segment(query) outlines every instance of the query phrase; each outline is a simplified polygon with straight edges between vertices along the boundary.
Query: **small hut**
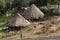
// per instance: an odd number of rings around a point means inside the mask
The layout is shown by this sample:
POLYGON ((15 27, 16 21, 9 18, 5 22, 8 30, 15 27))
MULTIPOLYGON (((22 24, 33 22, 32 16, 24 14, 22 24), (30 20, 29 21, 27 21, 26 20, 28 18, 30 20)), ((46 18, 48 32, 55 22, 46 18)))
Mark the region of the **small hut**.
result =
POLYGON ((60 5, 58 5, 58 7, 52 12, 55 14, 60 14, 60 5))
POLYGON ((24 27, 29 25, 32 24, 19 14, 18 15, 18 16, 13 19, 8 25, 8 27, 24 27))
POLYGON ((23 16, 27 19, 38 19, 44 17, 44 13, 37 7, 35 6, 37 5, 32 4, 31 7, 30 7, 26 10, 25 11, 23 14, 23 16))

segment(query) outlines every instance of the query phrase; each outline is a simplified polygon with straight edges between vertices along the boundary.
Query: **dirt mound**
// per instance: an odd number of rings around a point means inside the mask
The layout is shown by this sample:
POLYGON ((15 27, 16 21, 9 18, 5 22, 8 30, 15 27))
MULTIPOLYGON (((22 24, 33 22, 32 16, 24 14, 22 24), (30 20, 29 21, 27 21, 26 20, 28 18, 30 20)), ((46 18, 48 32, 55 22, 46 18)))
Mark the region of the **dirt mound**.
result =
POLYGON ((60 17, 51 17, 47 19, 45 23, 40 23, 34 26, 34 28, 30 29, 36 34, 40 34, 43 33, 41 34, 45 33, 49 34, 50 33, 58 33, 56 32, 60 30, 60 17))

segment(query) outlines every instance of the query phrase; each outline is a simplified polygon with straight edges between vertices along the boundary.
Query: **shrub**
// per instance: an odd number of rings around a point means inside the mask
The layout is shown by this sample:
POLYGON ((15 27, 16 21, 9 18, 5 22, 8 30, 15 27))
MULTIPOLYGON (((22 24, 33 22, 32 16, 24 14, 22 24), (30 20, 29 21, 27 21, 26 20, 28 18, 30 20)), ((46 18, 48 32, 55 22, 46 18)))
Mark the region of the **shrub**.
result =
POLYGON ((45 7, 40 7, 41 11, 43 11, 46 15, 50 15, 53 11, 55 9, 47 6, 43 6, 45 7))

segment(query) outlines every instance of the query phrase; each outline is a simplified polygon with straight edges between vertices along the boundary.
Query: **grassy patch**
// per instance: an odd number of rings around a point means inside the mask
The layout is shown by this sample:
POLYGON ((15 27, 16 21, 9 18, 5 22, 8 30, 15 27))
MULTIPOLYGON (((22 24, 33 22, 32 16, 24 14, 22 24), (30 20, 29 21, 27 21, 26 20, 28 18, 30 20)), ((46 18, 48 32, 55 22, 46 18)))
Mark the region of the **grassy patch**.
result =
POLYGON ((4 27, 9 23, 7 22, 0 22, 0 28, 3 27, 4 27))
POLYGON ((0 39, 13 36, 17 34, 18 33, 9 32, 5 32, 1 31, 0 34, 0 39))

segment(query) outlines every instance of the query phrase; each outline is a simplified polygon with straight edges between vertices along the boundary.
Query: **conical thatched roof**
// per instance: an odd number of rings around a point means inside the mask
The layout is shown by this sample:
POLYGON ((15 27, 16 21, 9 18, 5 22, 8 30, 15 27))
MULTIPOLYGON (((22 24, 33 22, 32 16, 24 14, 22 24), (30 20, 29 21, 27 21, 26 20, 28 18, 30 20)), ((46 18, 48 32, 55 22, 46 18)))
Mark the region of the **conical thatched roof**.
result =
POLYGON ((23 17, 19 14, 19 16, 17 16, 14 20, 9 23, 9 26, 16 27, 23 26, 24 27, 30 25, 30 22, 28 21, 23 17))
POLYGON ((38 19, 44 17, 44 13, 40 10, 39 11, 39 7, 38 9, 33 3, 31 6, 31 7, 26 10, 25 11, 23 15, 26 19, 38 19))
POLYGON ((60 5, 58 5, 58 7, 52 12, 55 14, 60 14, 60 5))

